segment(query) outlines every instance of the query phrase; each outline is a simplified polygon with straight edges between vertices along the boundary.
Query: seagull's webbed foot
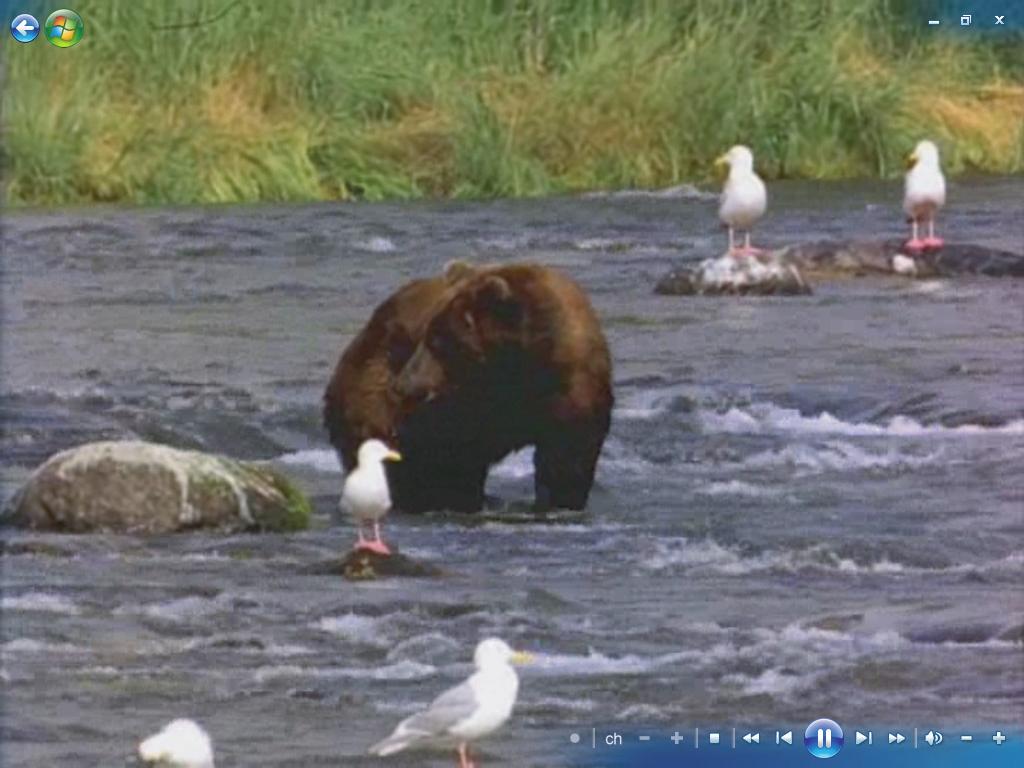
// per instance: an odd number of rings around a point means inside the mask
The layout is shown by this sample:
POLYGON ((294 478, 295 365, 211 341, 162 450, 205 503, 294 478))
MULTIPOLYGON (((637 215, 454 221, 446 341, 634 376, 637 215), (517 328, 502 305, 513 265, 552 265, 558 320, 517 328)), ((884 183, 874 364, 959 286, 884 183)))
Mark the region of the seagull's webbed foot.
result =
POLYGON ((919 253, 925 249, 925 240, 921 240, 920 238, 914 237, 907 241, 904 247, 905 247, 907 251, 914 254, 919 253))
POLYGON ((383 540, 378 539, 374 540, 364 540, 356 543, 356 550, 364 550, 385 556, 390 556, 392 551, 383 540))
POLYGON ((923 250, 936 250, 941 249, 944 245, 944 241, 942 238, 935 236, 928 236, 921 241, 923 250))

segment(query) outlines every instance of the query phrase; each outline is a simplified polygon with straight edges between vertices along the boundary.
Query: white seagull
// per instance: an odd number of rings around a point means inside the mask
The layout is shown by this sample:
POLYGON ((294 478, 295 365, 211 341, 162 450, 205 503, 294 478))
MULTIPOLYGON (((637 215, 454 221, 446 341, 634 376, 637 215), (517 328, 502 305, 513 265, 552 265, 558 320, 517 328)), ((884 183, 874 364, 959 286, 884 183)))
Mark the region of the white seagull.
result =
POLYGON ((767 195, 764 183, 753 170, 754 157, 750 149, 742 145, 737 145, 715 160, 715 166, 729 166, 728 176, 720 199, 719 218, 728 226, 729 240, 729 252, 732 256, 740 252, 750 256, 759 252, 750 245, 750 229, 765 213, 767 206, 767 195), (734 232, 737 229, 744 231, 744 247, 738 250, 735 245, 734 232))
POLYGON ((369 439, 360 445, 357 455, 357 467, 346 477, 339 505, 341 511, 354 519, 358 530, 356 549, 366 549, 385 555, 392 553, 380 537, 380 521, 388 512, 392 505, 388 482, 383 461, 401 461, 401 455, 377 439, 369 439), (364 539, 363 526, 372 523, 375 537, 371 540, 364 539))
POLYGON ((938 148, 933 142, 926 140, 919 142, 907 159, 908 171, 905 177, 905 189, 903 207, 905 212, 912 222, 912 238, 905 245, 910 252, 919 252, 926 249, 937 249, 943 246, 943 240, 934 235, 934 221, 937 211, 943 207, 946 195, 945 180, 940 165, 938 148), (928 237, 919 240, 919 225, 924 219, 928 223, 928 237))
POLYGON ((189 719, 176 719, 168 724, 159 732, 149 737, 140 743, 138 749, 139 758, 146 763, 155 763, 172 768, 214 768, 214 759, 211 741, 206 731, 195 722, 189 719))
POLYGON ((378 756, 392 755, 415 745, 456 745, 460 768, 475 768, 468 755, 468 744, 496 731, 509 719, 518 694, 518 677, 512 665, 529 663, 533 658, 530 654, 512 649, 502 639, 491 638, 481 641, 477 646, 474 655, 475 673, 464 682, 440 695, 424 710, 402 721, 392 734, 369 749, 370 754, 378 756))

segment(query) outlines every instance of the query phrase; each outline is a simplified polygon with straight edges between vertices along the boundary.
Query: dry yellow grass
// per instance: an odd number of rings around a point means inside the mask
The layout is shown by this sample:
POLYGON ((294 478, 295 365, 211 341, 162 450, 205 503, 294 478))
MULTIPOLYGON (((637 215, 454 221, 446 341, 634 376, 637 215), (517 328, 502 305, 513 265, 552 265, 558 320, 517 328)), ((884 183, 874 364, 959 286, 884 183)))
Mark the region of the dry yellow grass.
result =
POLYGON ((417 104, 409 107, 395 119, 384 122, 376 122, 366 127, 364 144, 366 151, 377 153, 398 167, 408 168, 414 182, 423 192, 432 196, 443 196, 451 193, 455 183, 453 134, 456 124, 452 113, 437 104, 417 104))
POLYGON ((964 162, 980 170, 997 171, 1009 164, 1019 165, 1024 139, 1024 87, 1016 85, 993 84, 981 88, 952 92, 948 90, 938 93, 933 90, 919 90, 913 94, 910 103, 910 111, 924 118, 923 122, 936 125, 950 143, 956 142, 964 147, 964 162))

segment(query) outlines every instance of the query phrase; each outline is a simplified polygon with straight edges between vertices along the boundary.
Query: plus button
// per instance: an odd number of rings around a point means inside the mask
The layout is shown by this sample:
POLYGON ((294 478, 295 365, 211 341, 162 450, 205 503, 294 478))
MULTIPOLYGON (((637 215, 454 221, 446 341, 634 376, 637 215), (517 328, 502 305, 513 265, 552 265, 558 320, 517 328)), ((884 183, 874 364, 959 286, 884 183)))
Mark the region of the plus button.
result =
POLYGON ((991 738, 996 744, 1001 746, 1004 741, 1008 738, 1004 735, 1003 735, 1001 731, 997 731, 995 735, 991 738))
POLYGON ((683 736, 676 730, 670 738, 674 745, 678 746, 679 742, 683 741, 683 736))

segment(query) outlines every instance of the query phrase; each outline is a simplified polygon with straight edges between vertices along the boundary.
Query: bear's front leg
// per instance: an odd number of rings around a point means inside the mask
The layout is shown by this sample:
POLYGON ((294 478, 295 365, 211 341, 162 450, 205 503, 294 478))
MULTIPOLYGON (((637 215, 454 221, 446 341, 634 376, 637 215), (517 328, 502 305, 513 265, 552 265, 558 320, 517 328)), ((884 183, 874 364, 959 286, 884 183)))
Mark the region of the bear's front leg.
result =
POLYGON ((593 482, 598 459, 608 426, 587 422, 582 424, 559 425, 553 429, 546 430, 536 444, 534 456, 535 482, 535 509, 540 512, 555 509, 581 510, 585 508, 593 482))
POLYGON ((476 463, 450 462, 438 462, 403 453, 403 462, 387 465, 388 476, 394 508, 407 513, 419 513, 442 510, 466 513, 477 512, 483 508, 487 466, 476 463))

